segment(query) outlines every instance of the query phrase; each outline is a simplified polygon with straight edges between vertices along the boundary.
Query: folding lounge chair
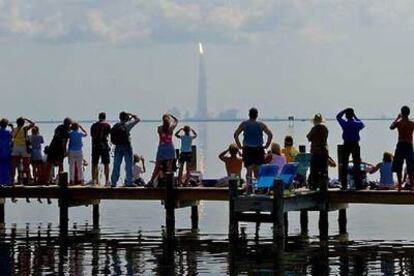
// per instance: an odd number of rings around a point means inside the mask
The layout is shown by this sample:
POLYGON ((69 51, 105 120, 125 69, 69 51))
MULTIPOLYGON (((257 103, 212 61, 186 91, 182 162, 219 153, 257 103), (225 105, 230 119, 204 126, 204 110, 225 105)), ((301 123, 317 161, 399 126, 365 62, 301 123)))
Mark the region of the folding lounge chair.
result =
POLYGON ((285 189, 290 188, 297 174, 299 166, 299 163, 297 162, 293 162, 291 163, 287 163, 283 168, 279 175, 278 174, 277 179, 283 180, 282 181, 285 189))
POLYGON ((258 176, 256 183, 254 183, 254 188, 257 189, 269 189, 273 187, 274 180, 275 180, 278 174, 279 169, 277 165, 268 164, 266 165, 261 165, 259 169, 258 176))

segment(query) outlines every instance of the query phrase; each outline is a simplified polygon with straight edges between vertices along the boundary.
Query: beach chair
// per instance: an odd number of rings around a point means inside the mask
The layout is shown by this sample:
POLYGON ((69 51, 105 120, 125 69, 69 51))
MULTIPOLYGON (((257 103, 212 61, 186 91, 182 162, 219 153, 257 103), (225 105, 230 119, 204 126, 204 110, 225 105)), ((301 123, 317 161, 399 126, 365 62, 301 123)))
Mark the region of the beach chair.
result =
POLYGON ((273 183, 278 174, 279 169, 277 165, 269 164, 265 164, 267 165, 262 165, 260 166, 256 183, 254 183, 254 188, 257 189, 263 189, 263 190, 272 188, 273 187, 273 183))
POLYGON ((307 176, 307 172, 310 166, 311 156, 311 154, 309 153, 298 153, 295 158, 295 162, 298 163, 297 176, 297 180, 300 186, 302 186, 306 184, 307 176))
POLYGON ((277 179, 283 180, 282 181, 285 189, 290 188, 291 188, 293 181, 295 178, 297 174, 299 166, 299 163, 297 162, 291 162, 293 163, 288 163, 283 167, 281 172, 280 173, 277 177, 277 179))

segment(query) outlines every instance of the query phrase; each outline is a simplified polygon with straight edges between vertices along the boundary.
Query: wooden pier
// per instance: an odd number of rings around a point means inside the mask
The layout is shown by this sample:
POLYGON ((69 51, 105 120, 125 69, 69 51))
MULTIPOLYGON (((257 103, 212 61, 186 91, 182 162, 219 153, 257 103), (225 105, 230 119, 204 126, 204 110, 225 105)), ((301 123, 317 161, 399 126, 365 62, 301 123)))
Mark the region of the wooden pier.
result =
POLYGON ((58 200, 60 229, 63 240, 68 234, 69 207, 87 205, 92 206, 92 219, 94 227, 98 227, 100 218, 99 207, 101 200, 157 200, 164 201, 165 214, 165 223, 167 231, 167 237, 173 238, 175 233, 175 208, 191 207, 191 224, 194 229, 198 228, 198 205, 200 201, 229 201, 229 239, 237 239, 239 235, 239 222, 244 221, 259 223, 273 223, 273 233, 275 241, 282 241, 286 238, 289 219, 289 212, 300 212, 301 233, 305 235, 308 231, 308 211, 319 211, 319 230, 321 239, 327 239, 329 227, 328 218, 328 212, 338 211, 339 232, 344 235, 347 231, 347 217, 346 210, 349 204, 405 204, 414 205, 414 193, 407 191, 351 191, 329 190, 323 188, 319 191, 298 190, 285 195, 281 185, 276 180, 273 191, 273 195, 247 195, 240 193, 235 180, 230 181, 230 188, 188 187, 174 187, 172 175, 168 176, 167 187, 163 188, 123 187, 116 188, 104 187, 68 186, 67 173, 62 173, 59 178, 59 186, 26 186, 4 187, 0 188, 0 223, 5 223, 5 198, 46 198, 58 200))

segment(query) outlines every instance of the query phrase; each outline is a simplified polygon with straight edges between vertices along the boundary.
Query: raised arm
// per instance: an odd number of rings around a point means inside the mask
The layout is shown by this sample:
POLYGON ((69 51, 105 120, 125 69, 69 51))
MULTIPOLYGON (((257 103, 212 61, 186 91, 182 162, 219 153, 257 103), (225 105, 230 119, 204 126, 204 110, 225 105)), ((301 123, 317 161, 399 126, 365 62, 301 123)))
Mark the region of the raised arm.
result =
POLYGON ((195 130, 191 128, 191 132, 193 133, 193 139, 197 138, 198 135, 195 130))
POLYGON ((180 138, 180 135, 179 134, 183 128, 181 128, 175 132, 175 136, 176 138, 180 138))
POLYGON ((240 150, 242 147, 242 146, 240 142, 239 137, 244 128, 244 123, 242 122, 239 126, 234 133, 234 139, 236 143, 240 150))
POLYGON ((171 119, 172 117, 173 121, 171 127, 172 131, 173 130, 177 127, 178 123, 178 119, 173 115, 172 114, 168 114, 171 119))
POLYGON ((397 118, 396 118, 390 126, 390 129, 393 130, 396 128, 398 123, 402 117, 401 114, 398 114, 397 118))
POLYGON ((220 153, 218 157, 221 161, 225 162, 226 156, 229 151, 228 149, 220 153))
POLYGON ((31 129, 35 126, 35 123, 31 120, 27 118, 24 118, 24 119, 28 124, 29 122, 29 125, 25 127, 26 132, 27 131, 31 129))
POLYGON ((87 132, 86 131, 82 125, 79 125, 79 127, 83 133, 83 137, 86 137, 87 136, 87 132))
POLYGON ((264 148, 268 148, 270 146, 273 136, 273 134, 266 124, 263 123, 263 131, 266 133, 267 137, 267 141, 264 147, 264 148))

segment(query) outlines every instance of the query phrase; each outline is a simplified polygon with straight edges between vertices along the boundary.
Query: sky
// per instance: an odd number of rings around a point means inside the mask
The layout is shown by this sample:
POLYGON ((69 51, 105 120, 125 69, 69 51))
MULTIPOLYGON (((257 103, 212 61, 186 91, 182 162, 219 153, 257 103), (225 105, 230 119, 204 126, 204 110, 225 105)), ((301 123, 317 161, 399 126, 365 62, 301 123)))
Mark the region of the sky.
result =
POLYGON ((208 107, 212 115, 227 109, 239 109, 243 117, 251 105, 258 107, 262 116, 283 118, 292 115, 309 118, 317 111, 331 118, 341 109, 352 105, 361 117, 395 116, 403 103, 412 107, 414 80, 414 64, 412 60, 414 41, 414 1, 410 0, 202 0, 150 0, 0 0, 0 92, 3 97, 0 117, 14 118, 23 115, 38 120, 60 119, 68 115, 76 119, 93 119, 99 111, 106 110, 110 118, 115 118, 120 110, 132 111, 145 119, 156 119, 173 107, 193 113, 196 104, 198 69, 198 42, 203 42, 208 82, 208 107))

